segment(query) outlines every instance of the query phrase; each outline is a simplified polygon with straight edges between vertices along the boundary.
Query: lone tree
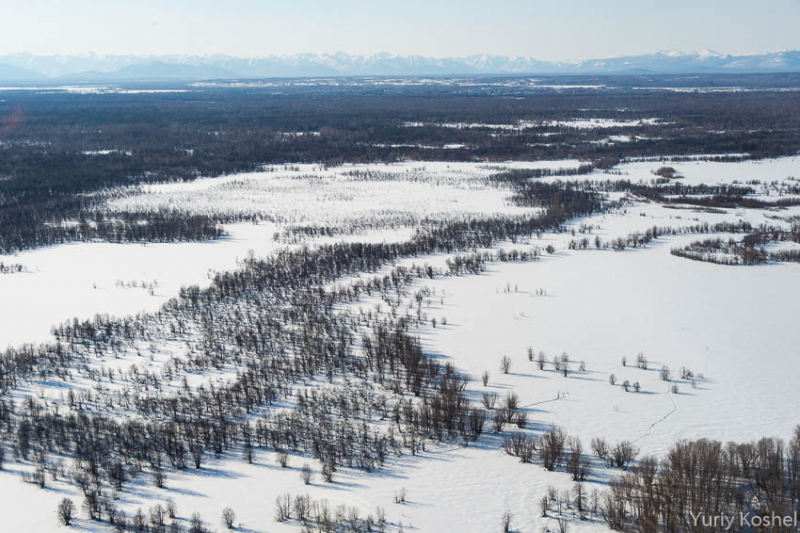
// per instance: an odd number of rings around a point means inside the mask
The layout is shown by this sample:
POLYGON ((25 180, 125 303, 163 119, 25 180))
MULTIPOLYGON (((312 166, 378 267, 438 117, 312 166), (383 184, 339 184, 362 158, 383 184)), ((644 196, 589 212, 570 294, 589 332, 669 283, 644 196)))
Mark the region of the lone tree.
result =
POLYGON ((545 353, 541 350, 538 354, 537 359, 537 363, 539 370, 544 370, 545 362, 545 353))
POLYGON ((301 469, 301 479, 305 485, 309 485, 312 480, 312 475, 313 475, 311 467, 306 462, 301 469))
POLYGON ((504 355, 501 360, 500 368, 503 373, 504 374, 508 374, 510 370, 511 366, 511 358, 506 355, 504 355))
POLYGON ((675 178, 676 172, 676 168, 669 166, 662 166, 655 171, 654 174, 664 178, 671 179, 675 178))
POLYGON ((511 530, 511 523, 513 516, 510 511, 505 511, 501 518, 501 531, 504 533, 509 533, 511 530))
POLYGON ((189 533, 205 533, 206 529, 205 529, 203 521, 199 513, 195 513, 191 516, 189 528, 189 533))
POLYGON ((58 505, 57 512, 59 520, 64 526, 69 526, 73 518, 75 511, 75 506, 72 500, 68 498, 63 498, 58 505))
POLYGON ((235 512, 229 507, 225 507, 222 512, 222 521, 223 525, 229 529, 233 529, 233 525, 235 520, 235 512))

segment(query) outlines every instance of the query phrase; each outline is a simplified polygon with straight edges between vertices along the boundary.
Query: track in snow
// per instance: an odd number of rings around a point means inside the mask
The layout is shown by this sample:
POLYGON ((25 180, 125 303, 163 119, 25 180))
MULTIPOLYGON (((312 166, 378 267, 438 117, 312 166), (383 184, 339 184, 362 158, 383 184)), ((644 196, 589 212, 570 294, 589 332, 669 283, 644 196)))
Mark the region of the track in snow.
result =
POLYGON ((632 442, 635 443, 647 437, 652 435, 654 430, 655 426, 663 422, 678 410, 678 405, 672 395, 670 391, 670 384, 667 387, 667 394, 673 404, 673 409, 669 412, 651 424, 647 433, 639 437, 632 442))

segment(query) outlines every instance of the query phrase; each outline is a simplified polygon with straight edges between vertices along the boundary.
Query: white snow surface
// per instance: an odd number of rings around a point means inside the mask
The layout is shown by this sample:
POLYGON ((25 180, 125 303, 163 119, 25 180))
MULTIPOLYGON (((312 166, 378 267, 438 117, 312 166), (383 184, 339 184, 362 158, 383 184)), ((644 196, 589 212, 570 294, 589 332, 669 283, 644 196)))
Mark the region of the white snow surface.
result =
MULTIPOLYGON (((800 298, 800 264, 781 264, 735 267, 689 261, 670 254, 670 249, 707 236, 682 235, 659 238, 643 250, 567 250, 569 240, 599 236, 606 241, 657 225, 680 228, 699 223, 743 220, 784 226, 800 209, 727 209, 720 212, 667 209, 654 203, 633 201, 622 210, 574 221, 567 227, 577 232, 552 234, 498 247, 528 249, 552 244, 557 251, 533 262, 492 263, 482 275, 416 280, 413 287, 436 290, 423 311, 448 325, 418 329, 424 349, 469 375, 468 395, 477 403, 483 391, 516 392, 535 432, 556 424, 587 442, 596 436, 633 440, 643 453, 661 454, 679 438, 702 438, 743 441, 768 436, 788 438, 798 422, 796 406, 800 404, 797 315, 800 298), (572 360, 570 377, 539 368, 525 356, 528 346, 551 357, 567 352, 572 360), (703 376, 694 387, 677 379, 679 393, 671 394, 657 372, 666 364, 675 376, 682 365, 703 376), (643 385, 639 394, 609 384, 609 375, 643 385), (649 370, 637 370, 632 363, 640 351, 649 359, 649 370), (511 373, 503 375, 498 366, 504 354, 512 359, 511 373), (484 389, 479 376, 487 369, 492 376, 484 389), (586 361, 586 372, 576 370, 580 360, 586 361)), ((393 217, 398 227, 341 237, 354 240, 407 240, 411 222, 429 215, 448 220, 473 213, 521 213, 507 201, 508 191, 487 186, 483 179, 498 166, 475 163, 408 163, 325 169, 304 166, 184 183, 153 185, 109 201, 110 209, 171 209, 270 216, 273 222, 228 224, 228 236, 215 242, 158 244, 75 243, 0 257, 0 262, 24 264, 27 272, 0 276, 0 346, 47 340, 50 325, 74 316, 88 317, 97 312, 123 314, 155 310, 183 285, 207 283, 210 272, 233 269, 252 250, 260 257, 283 245, 272 236, 288 224, 354 224, 378 217, 393 217), (359 181, 347 173, 355 169, 393 173, 396 179, 379 183, 359 181), (116 281, 158 283, 154 290, 119 287, 116 281)), ((489 434, 471 446, 436 446, 417 456, 392 457, 385 469, 369 474, 342 468, 334 484, 323 483, 316 461, 294 456, 286 470, 276 466, 274 453, 260 452, 254 465, 246 465, 237 454, 212 460, 200 471, 170 472, 165 490, 156 489, 147 473, 125 488, 117 503, 130 514, 172 497, 185 526, 191 513, 200 512, 211 527, 219 529, 222 508, 233 506, 242 532, 299 532, 297 522, 275 523, 272 503, 280 493, 304 494, 358 507, 363 515, 383 506, 394 531, 401 522, 406 531, 498 531, 502 512, 511 511, 514 532, 557 531, 554 518, 540 518, 536 503, 550 484, 564 491, 573 485, 567 473, 548 473, 536 464, 521 464, 500 449, 501 440, 489 434), (307 460, 314 468, 315 482, 303 486, 298 469, 307 460), (392 503, 400 488, 408 489, 408 503, 392 503)), ((54 511, 61 497, 82 500, 75 486, 53 481, 45 491, 18 479, 27 468, 9 459, 0 475, 0 501, 7 505, 2 531, 60 531, 54 511)), ((699 161, 670 163, 686 183, 783 182, 800 174, 800 157, 722 164, 699 161)), ((621 163, 622 178, 650 181, 662 161, 621 163)), ((571 531, 608 531, 601 520, 572 521, 571 531)), ((588 484, 603 489, 612 472, 598 467, 588 484)), ((400 264, 443 264, 445 255, 406 259, 400 264)), ((80 516, 75 526, 88 532, 108 530, 80 516)), ((620 179, 600 172, 569 179, 620 179)), ((579 161, 530 163, 565 168, 579 161)))
MULTIPOLYGON (((747 160, 735 163, 700 160, 696 159, 703 156, 694 156, 691 161, 675 161, 667 159, 662 161, 651 160, 630 162, 624 162, 611 169, 619 174, 605 173, 601 171, 568 178, 572 180, 614 180, 625 179, 635 182, 650 182, 659 177, 653 173, 661 167, 667 166, 675 168, 678 182, 688 185, 708 184, 737 184, 746 185, 755 179, 761 184, 766 183, 790 181, 796 185, 800 174, 800 156, 796 156, 758 160, 747 160)), ((554 181, 564 177, 548 177, 543 179, 554 181)))

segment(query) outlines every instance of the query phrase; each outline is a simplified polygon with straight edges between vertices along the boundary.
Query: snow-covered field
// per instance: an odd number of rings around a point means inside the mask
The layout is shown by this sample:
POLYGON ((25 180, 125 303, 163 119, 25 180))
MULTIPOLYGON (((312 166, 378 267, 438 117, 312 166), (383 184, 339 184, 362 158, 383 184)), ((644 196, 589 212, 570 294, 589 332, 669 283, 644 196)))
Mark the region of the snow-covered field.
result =
MULTIPOLYGON (((673 162, 669 161, 661 163, 650 161, 623 163, 615 169, 621 172, 622 176, 608 175, 609 179, 628 179, 632 181, 650 181, 657 177, 652 173, 663 165, 675 168, 679 183, 690 185, 704 184, 711 185, 721 183, 747 185, 756 180, 759 185, 750 185, 759 192, 776 191, 776 185, 784 182, 797 184, 797 180, 800 176, 800 156, 789 157, 761 160, 750 160, 734 163, 729 163, 710 161, 683 161, 673 162)), ((597 175, 584 176, 593 179, 602 179, 597 175)))
POLYGON ((122 315, 155 310, 183 286, 208 284, 210 273, 235 269, 238 261, 247 257, 251 249, 259 258, 284 245, 274 237, 284 227, 298 225, 345 227, 348 234, 341 239, 376 242, 407 240, 414 226, 430 221, 459 220, 478 214, 519 214, 531 211, 510 204, 509 191, 488 185, 485 178, 500 168, 575 168, 578 160, 496 165, 463 163, 441 163, 382 165, 349 165, 328 170, 311 165, 292 166, 271 171, 197 180, 193 182, 152 185, 108 202, 108 211, 175 209, 188 213, 209 213, 237 217, 255 217, 263 221, 226 224, 227 235, 220 240, 198 243, 113 244, 109 243, 77 243, 23 252, 13 256, 0 256, 1 263, 24 265, 23 273, 0 276, 0 291, 5 305, 0 306, 0 319, 5 326, 0 331, 0 347, 47 340, 51 326, 75 317, 86 319, 97 313, 122 315), (377 183, 353 176, 353 172, 383 173, 393 179, 377 183))
POLYGON ((151 243, 147 244, 75 243, 27 251, 12 257, 5 256, 1 261, 23 264, 24 272, 0 276, 0 291, 3 301, 0 311, 0 321, 7 325, 0 332, 0 347, 31 342, 41 342, 50 338, 50 327, 75 317, 86 319, 98 313, 105 313, 119 316, 157 310, 166 300, 175 296, 181 286, 208 284, 210 272, 235 269, 237 260, 245 258, 250 250, 261 255, 267 254, 278 244, 273 239, 277 226, 265 223, 257 225, 242 223, 227 226, 228 236, 216 241, 193 243, 151 243))
MULTIPOLYGON (((491 262, 482 274, 414 279, 409 290, 390 294, 399 309, 413 308, 415 291, 426 290, 420 308, 428 321, 415 327, 425 352, 468 375, 467 396, 478 406, 484 392, 517 393, 532 435, 558 425, 587 443, 592 437, 632 441, 645 454, 662 454, 678 439, 752 440, 765 436, 789 438, 798 422, 796 406, 800 404, 799 328, 800 264, 784 263, 734 267, 691 261, 670 254, 670 249, 698 239, 683 230, 701 223, 744 221, 787 228, 800 214, 800 207, 753 209, 670 209, 651 201, 612 195, 625 202, 611 212, 571 221, 565 231, 500 243, 493 250, 537 250, 537 261, 491 262), (606 243, 655 226, 674 229, 677 235, 661 236, 645 247, 618 252, 594 246, 596 236, 606 243), (569 376, 554 371, 549 362, 565 353, 569 355, 569 376), (528 347, 549 361, 544 370, 528 358, 528 347), (585 237, 592 243, 587 250, 570 250, 570 242, 585 237), (696 377, 694 384, 678 376, 680 367, 690 368, 696 377), (675 378, 669 385, 660 379, 661 367, 668 366, 675 378), (640 383, 641 392, 624 392, 620 382, 640 383), (639 352, 649 360, 648 370, 634 367, 639 352), (500 372, 503 356, 511 358, 510 372, 500 372), (489 371, 488 386, 481 384, 482 372, 489 371)), ((75 316, 86 319, 97 313, 124 315, 155 311, 184 285, 208 285, 211 272, 235 270, 250 253, 263 258, 279 249, 339 241, 400 242, 409 239, 416 226, 466 220, 476 216, 532 214, 534 210, 511 204, 509 191, 488 181, 489 174, 511 168, 577 168, 579 160, 522 164, 440 163, 348 166, 327 169, 309 165, 275 168, 271 171, 132 189, 108 199, 108 211, 172 210, 258 220, 226 224, 227 236, 215 242, 158 244, 77 243, 24 252, 0 261, 24 265, 24 272, 0 275, 0 346, 49 340, 51 326, 75 316), (274 236, 292 226, 346 228, 345 235, 287 243, 274 236)), ((537 503, 549 486, 569 491, 573 484, 567 472, 547 472, 538 464, 522 464, 502 450, 502 437, 488 431, 476 443, 433 444, 417 455, 390 456, 385 467, 370 473, 341 467, 334 483, 323 483, 318 464, 309 457, 291 456, 288 468, 278 466, 275 452, 259 451, 252 466, 232 452, 209 460, 202 469, 170 472, 165 489, 154 488, 149 472, 126 484, 116 503, 129 514, 173 498, 184 528, 191 513, 200 512, 210 527, 222 530, 219 518, 224 506, 234 508, 241 531, 302 531, 298 521, 275 522, 274 499, 286 492, 358 508, 362 515, 384 508, 391 531, 498 531, 503 512, 511 512, 513 531, 557 531, 554 517, 541 518, 537 503), (303 485, 299 469, 307 461, 315 472, 311 485, 303 485), (394 501, 406 489, 406 503, 394 501)), ((611 173, 595 172, 565 179, 653 181, 658 167, 672 165, 683 184, 750 184, 761 198, 783 197, 782 184, 797 185, 800 157, 735 163, 650 161, 622 163, 611 173)), ((19 479, 32 465, 7 459, 0 481, 4 531, 59 531, 54 509, 64 495, 80 501, 80 490, 62 479, 49 482, 46 491, 19 479)), ((455 254, 407 258, 392 266, 442 265, 455 254)), ((588 487, 603 490, 615 472, 596 463, 588 487)), ((385 296, 376 294, 338 310, 343 313, 383 306, 385 296)), ((20 398, 34 394, 55 398, 64 392, 42 383, 17 392, 20 398)), ((578 531, 607 530, 597 516, 569 522, 578 531)), ((84 531, 106 531, 106 527, 82 517, 75 524, 84 531)), ((113 366, 143 365, 142 359, 123 353, 113 366)), ((592 121, 568 125, 579 128, 606 127, 592 121)), ((343 287, 354 282, 356 276, 338 281, 343 287)))
MULTIPOLYGON (((427 220, 438 221, 471 217, 477 214, 521 214, 526 211, 509 203, 507 191, 488 184, 486 177, 498 171, 495 165, 454 163, 406 163, 391 165, 351 165, 329 169, 306 165, 272 169, 268 171, 200 180, 187 184, 159 184, 143 188, 139 194, 128 195, 109 202, 108 210, 143 211, 166 209, 189 213, 205 212, 216 215, 259 218, 282 224, 345 227, 368 227, 375 224, 394 226, 415 226, 427 220)), ((577 160, 522 164, 506 164, 501 168, 573 168, 579 166, 577 160)))
POLYGON ((614 128, 631 128, 662 123, 658 118, 649 118, 630 120, 619 120, 604 118, 588 118, 586 119, 554 120, 537 122, 533 121, 520 121, 510 124, 472 123, 450 123, 428 124, 420 122, 407 122, 403 126, 410 127, 434 126, 453 129, 486 129, 495 130, 518 131, 540 127, 561 128, 569 128, 581 130, 607 129, 614 128))

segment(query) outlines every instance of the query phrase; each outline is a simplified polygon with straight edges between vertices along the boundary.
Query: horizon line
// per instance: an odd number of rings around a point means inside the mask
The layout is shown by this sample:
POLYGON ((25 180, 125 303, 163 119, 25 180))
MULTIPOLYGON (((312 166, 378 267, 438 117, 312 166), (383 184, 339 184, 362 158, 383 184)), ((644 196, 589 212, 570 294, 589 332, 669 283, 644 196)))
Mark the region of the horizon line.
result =
POLYGON ((578 59, 566 59, 552 60, 538 59, 537 55, 523 54, 510 54, 476 53, 456 55, 430 55, 411 53, 403 53, 389 52, 385 50, 367 53, 352 53, 341 50, 330 52, 314 52, 310 51, 278 54, 274 53, 255 55, 239 55, 220 52, 192 53, 168 52, 153 54, 129 53, 108 53, 91 50, 69 53, 35 53, 28 50, 22 50, 14 52, 0 52, 0 57, 20 55, 27 55, 35 57, 81 57, 92 56, 101 58, 110 57, 127 57, 150 58, 185 57, 205 58, 210 57, 225 57, 235 59, 258 59, 303 56, 331 56, 342 55, 350 57, 361 57, 386 56, 398 58, 411 57, 418 57, 437 60, 460 59, 479 57, 514 58, 534 59, 541 62, 555 64, 632 57, 639 57, 651 55, 699 56, 704 55, 713 55, 721 58, 732 57, 742 57, 779 54, 783 53, 800 52, 798 48, 784 48, 780 50, 758 51, 742 53, 729 53, 719 52, 710 48, 703 48, 698 50, 662 49, 641 53, 626 53, 617 55, 597 56, 578 59))

